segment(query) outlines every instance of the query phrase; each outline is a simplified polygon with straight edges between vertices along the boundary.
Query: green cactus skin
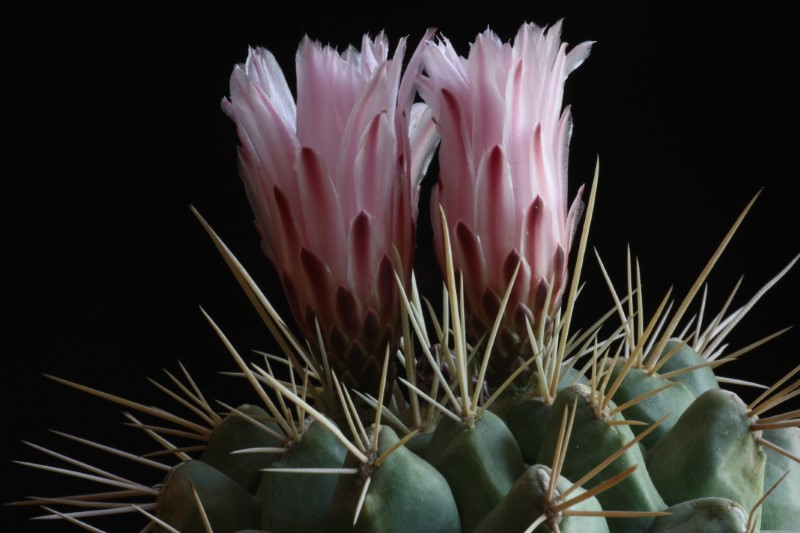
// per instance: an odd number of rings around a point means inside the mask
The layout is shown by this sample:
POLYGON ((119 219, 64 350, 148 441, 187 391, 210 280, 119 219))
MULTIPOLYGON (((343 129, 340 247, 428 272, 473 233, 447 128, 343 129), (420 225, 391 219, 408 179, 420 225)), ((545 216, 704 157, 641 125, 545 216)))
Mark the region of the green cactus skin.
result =
POLYGON ((544 438, 546 425, 552 405, 538 399, 530 399, 522 402, 508 409, 506 416, 506 422, 509 429, 516 439, 524 460, 528 464, 534 464, 544 438))
POLYGON ((500 418, 488 411, 470 427, 464 423, 458 423, 447 417, 443 417, 433 434, 426 458, 447 480, 457 504, 462 523, 462 530, 466 533, 473 531, 481 521, 504 497, 525 468, 521 453, 514 437, 500 418))
MULTIPOLYGON (((214 431, 200 460, 214 467, 244 487, 250 493, 255 494, 262 477, 260 469, 268 467, 275 460, 275 455, 258 453, 238 454, 230 453, 238 450, 259 447, 280 447, 282 444, 241 416, 232 413, 228 415, 214 431)), ((241 405, 238 410, 268 426, 279 433, 278 425, 271 421, 266 411, 255 405, 241 405)))
MULTIPOLYGON (((544 437, 544 433, 551 406, 539 396, 532 396, 527 399, 523 399, 508 408, 505 413, 505 422, 517 441, 526 463, 531 464, 535 463, 539 448, 544 437)), ((570 368, 562 374, 556 389, 558 393, 564 388, 576 382, 585 384, 588 380, 574 368, 570 368)))
MULTIPOLYGON (((765 490, 769 490, 787 471, 791 472, 763 503, 762 512, 762 527, 771 530, 800 531, 800 465, 788 458, 768 448, 764 447, 767 456, 764 486, 765 490)), ((800 456, 800 428, 793 427, 778 429, 764 430, 762 434, 763 439, 780 447, 796 456, 800 456)))
MULTIPOLYGON (((332 509, 332 524, 327 530, 340 531, 351 531, 359 533, 398 532, 426 532, 457 533, 462 531, 457 507, 451 491, 444 477, 432 466, 423 459, 406 448, 402 446, 391 453, 381 465, 372 471, 370 485, 356 524, 352 526, 355 512, 365 481, 360 475, 341 475, 334 495, 334 505, 332 509)), ((381 426, 378 445, 378 457, 399 441, 395 432, 387 426, 381 426)), ((358 467, 362 464, 354 456, 349 456, 344 467, 358 467)))
MULTIPOLYGON (((249 493, 240 485, 213 467, 201 461, 193 460, 182 463, 174 468, 167 476, 159 498, 158 517, 183 533, 205 533, 206 529, 202 522, 192 488, 194 486, 215 533, 232 533, 244 529, 259 527, 260 521, 260 501, 249 493)), ((165 528, 157 527, 155 531, 164 532, 165 528)))
MULTIPOLYGON (((545 512, 545 499, 551 469, 542 465, 535 465, 528 468, 514 484, 506 496, 484 519, 473 533, 488 533, 505 532, 514 533, 524 531, 545 512)), ((609 529, 605 518, 601 516, 581 517, 566 516, 560 519, 557 526, 562 533, 607 533, 609 529)), ((574 510, 589 511, 602 511, 601 507, 596 498, 592 497, 570 508, 574 510)), ((573 484, 562 475, 557 482, 556 489, 559 494, 564 491, 573 484)), ((553 529, 545 522, 536 528, 536 532, 549 532, 553 529)), ((570 499, 583 494, 586 490, 578 488, 569 495, 570 499)))
MULTIPOLYGON (((309 474, 270 472, 264 472, 258 493, 262 501, 262 528, 275 533, 303 531, 309 533, 328 531, 329 512, 338 476, 331 474, 309 474)), ((336 437, 322 424, 312 422, 302 435, 302 440, 289 448, 282 458, 272 464, 272 468, 338 468, 342 466, 347 453, 346 449, 336 437)))
MULTIPOLYGON (((697 397, 706 391, 713 388, 720 388, 713 370, 708 366, 704 366, 666 379, 673 381, 680 381, 697 397)), ((670 372, 703 364, 708 361, 687 344, 683 344, 664 364, 659 371, 660 374, 666 374, 670 372)), ((668 341, 662 353, 662 357, 671 353, 682 341, 673 339, 668 341)))
POLYGON ((427 432, 425 433, 420 433, 411 438, 405 445, 405 447, 419 456, 425 458, 433 433, 431 432, 427 432))
POLYGON ((762 496, 763 491, 766 455, 756 441, 756 435, 751 432, 747 406, 734 393, 720 389, 712 389, 699 396, 681 417, 669 433, 646 454, 647 466, 652 479, 665 501, 671 505, 689 500, 707 497, 723 497, 739 502, 748 513, 762 496))
MULTIPOLYGON (((557 395, 548 421, 546 435, 538 456, 538 464, 552 463, 563 413, 577 401, 573 428, 561 475, 568 479, 577 480, 635 438, 628 425, 609 426, 606 419, 596 417, 595 405, 591 401, 589 388, 579 383, 566 388, 557 395)), ((635 465, 637 469, 623 481, 598 495, 598 499, 604 510, 646 511, 662 511, 666 506, 648 475, 640 448, 634 445, 583 486, 591 488, 635 465)), ((612 532, 645 532, 653 520, 652 516, 631 518, 608 518, 608 526, 612 532)), ((618 412, 612 420, 625 420, 618 412)), ((613 401, 608 405, 613 408, 613 401)))
POLYGON ((668 508, 669 515, 657 517, 649 533, 741 533, 746 530, 748 514, 746 510, 736 502, 726 498, 708 497, 683 502, 668 508))
MULTIPOLYGON (((649 425, 659 420, 666 415, 671 415, 658 427, 642 440, 642 444, 648 449, 657 443, 677 421, 681 414, 691 405, 695 398, 691 391, 681 382, 677 381, 675 385, 629 407, 625 411, 625 419, 644 422, 649 425)), ((612 398, 616 404, 620 405, 667 384, 674 383, 655 375, 650 375, 643 370, 632 367, 625 377, 621 385, 612 398)), ((612 372, 611 381, 615 380, 624 363, 617 363, 612 372)), ((632 426, 633 434, 637 435, 649 426, 632 426)))

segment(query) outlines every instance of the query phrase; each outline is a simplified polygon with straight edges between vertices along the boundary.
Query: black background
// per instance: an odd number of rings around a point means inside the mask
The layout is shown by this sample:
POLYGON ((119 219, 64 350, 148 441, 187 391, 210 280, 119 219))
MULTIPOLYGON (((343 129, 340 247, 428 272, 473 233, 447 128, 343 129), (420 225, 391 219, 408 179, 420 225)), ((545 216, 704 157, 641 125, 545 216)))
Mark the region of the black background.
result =
MULTIPOLYGON (((37 6, 6 16, 4 33, 19 32, 3 53, 7 139, 4 145, 3 233, 2 416, 1 500, 76 492, 77 483, 10 463, 12 459, 57 464, 21 443, 20 438, 74 453, 104 466, 107 462, 45 431, 49 428, 64 430, 141 453, 154 449, 133 430, 123 428, 119 408, 45 379, 41 373, 54 374, 147 403, 174 405, 145 380, 184 362, 211 397, 234 403, 252 399, 241 382, 215 373, 235 366, 199 311, 202 304, 242 351, 275 347, 188 207, 192 203, 202 212, 282 310, 286 308, 258 245, 236 166, 234 127, 219 109, 234 64, 245 60, 248 44, 270 47, 292 80, 294 51, 304 33, 340 47, 386 28, 392 43, 405 34, 414 44, 429 26, 438 27, 465 55, 474 36, 489 25, 506 41, 525 20, 547 25, 565 16, 563 36, 566 42, 597 41, 589 60, 568 80, 565 102, 572 105, 575 124, 570 161, 571 193, 591 179, 596 157, 601 158, 600 187, 591 238, 621 288, 626 244, 640 257, 648 306, 652 310, 670 286, 682 297, 742 208, 759 189, 764 191, 711 277, 710 310, 717 310, 742 273, 748 274, 733 305, 741 304, 800 251, 797 229, 799 110, 796 70, 800 59, 794 20, 782 4, 726 3, 726 8, 625 8, 590 2, 559 6, 533 1, 510 9, 495 1, 479 9, 423 9, 402 3, 363 10, 338 6, 320 10, 302 3, 287 3, 280 14, 270 2, 201 8, 189 3, 167 2, 148 7, 104 8, 37 6)), ((765 297, 731 337, 733 350, 800 320, 797 304, 800 272, 794 271, 765 297)), ((721 373, 770 383, 798 363, 798 331, 792 331, 721 373)), ((588 283, 577 318, 584 325, 612 304, 593 257, 584 270, 588 283)), ((421 205, 417 267, 423 290, 438 299, 438 272, 429 247, 427 205, 421 205)), ((33 510, 1 508, 3 531, 63 531, 71 526, 23 522, 33 510)), ((112 531, 135 531, 142 521, 130 518, 103 526, 112 531)), ((156 480, 124 465, 116 469, 151 484, 156 480)))

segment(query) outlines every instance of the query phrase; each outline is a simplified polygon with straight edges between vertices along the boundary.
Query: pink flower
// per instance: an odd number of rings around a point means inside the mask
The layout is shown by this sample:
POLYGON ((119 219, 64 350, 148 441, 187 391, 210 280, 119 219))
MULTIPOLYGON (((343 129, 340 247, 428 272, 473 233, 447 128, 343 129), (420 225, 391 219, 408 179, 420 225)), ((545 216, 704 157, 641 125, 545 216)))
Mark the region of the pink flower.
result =
POLYGON ((352 386, 375 390, 387 343, 397 343, 400 301, 394 276, 395 269, 409 277, 413 258, 419 183, 438 139, 425 104, 412 104, 415 78, 421 67, 421 47, 412 58, 406 73, 401 73, 406 40, 401 40, 392 58, 388 59, 388 41, 383 32, 373 40, 364 36, 360 51, 351 46, 342 54, 305 37, 296 54, 297 104, 273 55, 265 49, 251 49, 246 63, 235 67, 231 79, 230 99, 223 99, 223 110, 235 121, 241 145, 239 152, 241 172, 265 252, 279 274, 295 318, 307 339, 316 344, 316 320, 321 328, 326 350, 340 379, 352 386))
POLYGON ((444 265, 439 208, 441 204, 447 218, 456 269, 462 273, 473 336, 478 337, 492 326, 517 263, 522 264, 505 313, 501 341, 500 373, 507 374, 519 360, 521 343, 526 337, 525 318, 534 326, 557 311, 567 276, 567 258, 581 207, 580 192, 568 210, 567 167, 571 120, 569 108, 562 111, 563 86, 567 76, 587 58, 592 43, 586 41, 566 53, 566 44, 560 42, 560 22, 547 30, 528 23, 520 28, 512 44, 502 42, 489 30, 477 36, 467 59, 459 56, 445 37, 437 43, 427 42, 424 57, 426 76, 419 80, 419 93, 432 110, 441 135, 439 185, 433 190, 431 206, 435 232, 435 244, 440 263, 444 265), (550 306, 545 310, 545 299, 552 282, 552 294, 550 306))

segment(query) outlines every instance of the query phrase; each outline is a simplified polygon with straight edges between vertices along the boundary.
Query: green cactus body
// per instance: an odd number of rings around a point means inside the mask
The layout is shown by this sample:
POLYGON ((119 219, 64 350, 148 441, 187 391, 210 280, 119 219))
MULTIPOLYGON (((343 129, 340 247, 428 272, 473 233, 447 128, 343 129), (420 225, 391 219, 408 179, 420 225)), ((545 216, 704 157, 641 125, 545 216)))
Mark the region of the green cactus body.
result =
POLYGON ((707 497, 725 497, 737 502, 749 513, 763 493, 763 489, 766 455, 756 441, 756 436, 751 432, 747 406, 734 393, 720 389, 711 389, 700 396, 681 417, 669 433, 646 454, 647 465, 652 479, 665 501, 672 505, 689 500, 707 497))
POLYGON ((474 424, 472 428, 463 423, 458 423, 447 417, 439 422, 429 446, 426 458, 446 478, 458 506, 464 532, 473 531, 481 521, 507 493, 525 468, 522 456, 514 437, 500 418, 490 412, 486 412, 474 424))
MULTIPOLYGON (((543 514, 549 510, 546 496, 551 470, 547 466, 535 465, 528 468, 514 484, 506 497, 484 518, 474 533, 517 532, 524 531, 543 514)), ((558 530, 564 533, 605 533, 609 531, 606 519, 601 516, 558 516, 550 519, 558 522, 558 530)), ((600 504, 594 496, 570 508, 571 510, 590 511, 602 511, 600 504)), ((572 483, 562 476, 556 483, 556 496, 570 487, 572 483)), ((549 520, 537 527, 536 532, 547 532, 554 531, 549 520)), ((578 487, 568 497, 573 498, 579 496, 586 491, 578 487)))
MULTIPOLYGON (((258 527, 260 523, 260 501, 249 493, 240 485, 213 467, 201 461, 193 460, 182 463, 174 468, 167 477, 159 497, 158 517, 162 520, 183 533, 205 533, 206 529, 202 521, 192 488, 196 490, 205 512, 215 533, 232 533, 244 529, 258 527)), ((157 527, 157 531, 164 532, 163 528, 157 527)))
MULTIPOLYGON (((460 519, 454 498, 446 480, 437 470, 423 459, 406 448, 402 446, 392 452, 378 467, 371 471, 368 491, 355 526, 353 522, 357 505, 366 479, 359 475, 343 475, 339 479, 334 496, 335 504, 332 509, 332 527, 327 530, 342 531, 352 531, 360 533, 428 531, 446 533, 457 533, 461 531, 460 519)), ((378 447, 378 457, 399 441, 395 432, 387 426, 381 426, 378 447)), ((358 467, 362 465, 355 456, 349 456, 344 467, 358 467)))
POLYGON ((524 460, 528 464, 534 464, 545 435, 546 423, 550 414, 552 405, 538 399, 530 399, 513 406, 506 412, 506 422, 509 429, 516 439, 524 460))
MULTIPOLYGON (((262 500, 262 527, 275 533, 300 531, 307 532, 320 532, 327 531, 331 503, 338 476, 331 474, 322 474, 271 472, 264 472, 258 493, 262 500)), ((272 468, 340 468, 346 457, 346 449, 336 437, 322 424, 312 422, 302 435, 302 440, 291 447, 282 458, 272 464, 272 468)))
MULTIPOLYGON (((696 397, 708 390, 714 388, 720 388, 713 370, 708 366, 704 366, 667 378, 671 381, 681 381, 692 393, 696 397)), ((703 364, 708 362, 688 344, 684 344, 667 360, 659 370, 660 375, 703 364)), ((662 353, 662 357, 671 353, 683 342, 674 339, 668 341, 662 353)))
MULTIPOLYGON (((260 447, 279 447, 283 444, 241 416, 231 412, 214 431, 200 460, 213 466, 244 487, 249 492, 255 494, 262 476, 260 470, 269 466, 275 460, 275 455, 260 453, 231 454, 238 450, 260 447)), ((269 416, 262 408, 252 405, 243 405, 238 408, 239 411, 280 433, 278 425, 271 421, 269 416)))
MULTIPOLYGON (((527 395, 527 399, 521 398, 507 408, 504 414, 505 422, 517 441, 526 464, 534 464, 544 436, 544 430, 550 411, 551 403, 544 400, 542 395, 538 395, 533 391, 527 395)), ((559 392, 564 388, 574 383, 586 383, 587 381, 584 375, 570 366, 561 376, 555 392, 559 392)))
POLYGON ((669 515, 657 517, 649 533, 682 533, 691 532, 714 533, 741 533, 746 530, 748 513, 736 502, 726 498, 708 497, 683 502, 668 508, 669 515))
POLYGON ((425 433, 420 433, 411 438, 405 445, 406 448, 423 458, 425 457, 433 434, 432 432, 427 432, 425 433))
MULTIPOLYGON (((800 465, 788 458, 768 448, 764 447, 767 456, 765 474, 764 489, 769 490, 787 471, 791 472, 763 503, 762 512, 762 528, 773 530, 800 531, 800 474, 800 465)), ((794 427, 764 430, 762 434, 763 439, 778 446, 797 457, 800 457, 800 428, 794 427)))
MULTIPOLYGON (((577 480, 635 438, 628 425, 608 425, 608 419, 596 417, 596 409, 591 400, 589 387, 578 384, 566 388, 559 393, 553 405, 552 414, 548 421, 546 435, 539 453, 538 462, 543 465, 552 462, 554 455, 563 412, 577 400, 574 424, 561 475, 571 480, 577 480)), ((591 488, 635 465, 637 469, 621 482, 596 496, 604 510, 651 511, 662 511, 666 506, 648 475, 639 446, 633 446, 585 484, 585 488, 591 488)), ((652 522, 652 517, 631 518, 609 518, 608 523, 611 532, 644 532, 652 522)), ((625 420, 619 413, 610 420, 625 420)), ((613 408, 613 402, 608 406, 613 408)))
MULTIPOLYGON (((618 406, 671 383, 676 383, 671 387, 632 405, 625 409, 625 418, 629 420, 641 421, 649 425, 659 420, 666 415, 669 415, 665 421, 641 441, 645 448, 649 448, 656 444, 669 430, 677 421, 680 416, 696 398, 682 382, 671 382, 656 375, 651 375, 642 369, 631 368, 613 396, 613 400, 618 406)), ((624 363, 618 363, 612 371, 612 381, 616 379, 624 363)), ((632 426, 633 434, 637 435, 648 426, 632 426)))

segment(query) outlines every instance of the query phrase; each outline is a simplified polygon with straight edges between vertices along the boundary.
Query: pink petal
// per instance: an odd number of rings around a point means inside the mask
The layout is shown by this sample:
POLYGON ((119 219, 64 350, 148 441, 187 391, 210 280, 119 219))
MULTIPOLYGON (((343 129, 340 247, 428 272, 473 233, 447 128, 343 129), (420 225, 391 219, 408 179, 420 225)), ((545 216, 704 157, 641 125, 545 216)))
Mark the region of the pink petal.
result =
POLYGON ((473 204, 475 200, 474 175, 471 154, 471 145, 469 139, 467 125, 461 104, 457 101, 454 95, 446 90, 442 90, 441 95, 444 106, 441 114, 437 119, 442 139, 439 152, 440 168, 440 180, 449 193, 442 196, 451 224, 458 219, 473 221, 473 204))
POLYGON ((517 302, 528 300, 528 295, 530 291, 531 269, 528 263, 522 255, 515 249, 510 251, 503 262, 502 277, 502 284, 495 287, 504 295, 513 276, 515 270, 519 266, 516 279, 509 298, 508 309, 512 309, 516 306, 517 302))
POLYGON ((373 346, 379 342, 381 334, 381 326, 380 321, 374 309, 369 309, 365 314, 362 325, 362 332, 360 336, 368 346, 373 346))
POLYGON ((486 287, 483 291, 480 304, 483 315, 482 317, 485 323, 491 323, 496 317, 499 312, 501 303, 501 296, 497 294, 490 288, 486 287))
POLYGON ((558 245, 555 250, 551 261, 553 270, 552 274, 553 284, 553 292, 551 304, 551 309, 556 310, 560 305, 560 301, 559 297, 565 289, 564 285, 567 279, 568 273, 566 255, 565 249, 558 245))
POLYGON ((271 239, 278 262, 277 267, 295 272, 299 265, 299 252, 302 246, 299 231, 295 221, 294 213, 286 197, 276 185, 272 190, 272 197, 273 203, 270 209, 275 215, 273 219, 275 223, 273 227, 265 228, 272 235, 271 239))
POLYGON ((565 230, 568 232, 568 238, 562 241, 567 254, 568 255, 582 216, 584 208, 584 204, 582 201, 584 186, 582 185, 579 189, 568 213, 565 230))
POLYGON ((336 312, 339 324, 343 326, 343 330, 347 336, 353 338, 357 337, 360 324, 360 311, 358 301, 351 291, 344 286, 340 285, 336 291, 336 312))
POLYGON ((378 297, 378 306, 377 310, 383 324, 391 324, 393 321, 392 317, 396 316, 398 312, 399 300, 397 285, 391 260, 385 254, 381 259, 378 266, 376 289, 376 293, 378 297))
MULTIPOLYGON (((409 128, 410 134, 410 175, 412 191, 418 191, 420 182, 424 178, 439 142, 439 134, 433 119, 432 111, 426 104, 418 103, 412 106, 409 128)), ((418 195, 412 198, 412 203, 416 206, 418 195)))
POLYGON ((465 281, 465 290, 470 293, 470 297, 475 301, 479 299, 480 291, 488 284, 485 258, 480 241, 465 223, 460 220, 456 223, 453 240, 454 254, 459 270, 463 273, 465 281))
MULTIPOLYGON (((504 124, 504 144, 507 158, 514 171, 516 179, 515 188, 518 198, 522 200, 531 197, 532 191, 530 163, 530 145, 532 134, 532 113, 529 109, 531 103, 525 90, 523 74, 523 62, 519 59, 509 71, 509 78, 506 84, 505 99, 506 105, 505 114, 507 118, 504 124)), ((525 209, 518 205, 516 209, 525 209)))
MULTIPOLYGON (((399 179, 399 169, 397 165, 397 145, 392 125, 386 113, 380 113, 374 117, 361 138, 360 147, 355 162, 354 175, 350 186, 342 192, 355 198, 356 202, 355 208, 358 212, 363 210, 376 215, 389 212, 391 208, 390 202, 392 189, 401 185, 399 179)), ((378 216, 376 222, 384 221, 384 217, 378 216)))
POLYGON ((552 231, 552 221, 546 211, 547 207, 541 197, 537 196, 528 209, 525 215, 525 220, 522 255, 528 262, 532 270, 532 278, 547 276, 550 270, 549 265, 553 248, 552 231))
MULTIPOLYGON (((330 324, 333 317, 334 301, 337 285, 332 277, 329 267, 313 253, 307 249, 303 248, 300 253, 300 260, 303 276, 298 276, 298 282, 296 287, 298 291, 298 299, 305 302, 307 306, 312 308, 314 313, 318 318, 321 325, 330 324), (302 279, 302 286, 299 280, 302 279)), ((312 326, 309 331, 315 331, 312 326)))
POLYGON ((260 87, 262 91, 273 103, 276 110, 281 117, 284 123, 294 125, 296 121, 296 108, 294 99, 283 72, 272 53, 265 48, 250 48, 245 66, 245 71, 249 79, 260 87))
POLYGON ((304 37, 298 50, 296 58, 297 76, 297 136, 301 144, 312 148, 319 152, 324 160, 334 164, 337 158, 346 123, 352 110, 366 83, 358 68, 341 57, 336 51, 304 37))
POLYGON ((475 229, 483 244, 488 270, 492 274, 500 271, 502 263, 509 251, 517 246, 522 218, 515 213, 514 202, 513 178, 501 147, 495 146, 485 153, 479 167, 476 182, 476 197, 474 201, 474 211, 475 229))
POLYGON ((565 76, 567 76, 582 64, 589 55, 594 42, 592 41, 586 41, 575 46, 567 55, 566 61, 565 76))
MULTIPOLYGON (((223 101, 223 109, 235 121, 240 140, 245 149, 251 152, 257 163, 264 171, 264 178, 280 184, 285 189, 289 188, 285 178, 290 175, 297 143, 294 133, 294 124, 286 123, 276 110, 273 104, 258 86, 243 79, 244 86, 241 91, 232 91, 231 101, 223 101)), ((234 78, 243 76, 242 71, 234 72, 234 78)))
POLYGON ((412 116, 411 110, 414 97, 416 92, 415 83, 422 70, 425 49, 435 33, 435 29, 429 28, 424 35, 415 49, 408 63, 400 83, 398 93, 398 104, 402 113, 407 117, 412 116))
POLYGON ((367 213, 362 211, 352 220, 349 230, 347 259, 348 258, 347 284, 354 289, 361 300, 369 298, 374 289, 376 270, 381 254, 381 243, 377 241, 376 236, 372 230, 372 217, 367 213))
MULTIPOLYGON (((337 140, 340 144, 340 148, 335 158, 329 160, 336 163, 336 174, 337 184, 352 184, 358 154, 363 142, 363 136, 376 116, 388 112, 389 108, 394 106, 387 97, 388 80, 386 72, 386 65, 384 64, 375 71, 350 111, 344 129, 337 140)), ((354 212, 355 204, 346 206, 346 212, 354 212)))
POLYGON ((321 158, 315 151, 309 148, 302 148, 298 154, 295 169, 297 180, 298 194, 303 203, 302 216, 305 223, 305 238, 309 248, 326 260, 335 279, 344 281, 346 262, 346 232, 338 195, 321 158))
POLYGON ((497 72, 498 68, 500 49, 497 43, 492 40, 479 35, 472 47, 467 62, 467 72, 472 83, 470 88, 472 147, 474 157, 482 154, 493 146, 503 142, 503 125, 505 118, 505 105, 502 92, 498 85, 499 77, 497 72))

